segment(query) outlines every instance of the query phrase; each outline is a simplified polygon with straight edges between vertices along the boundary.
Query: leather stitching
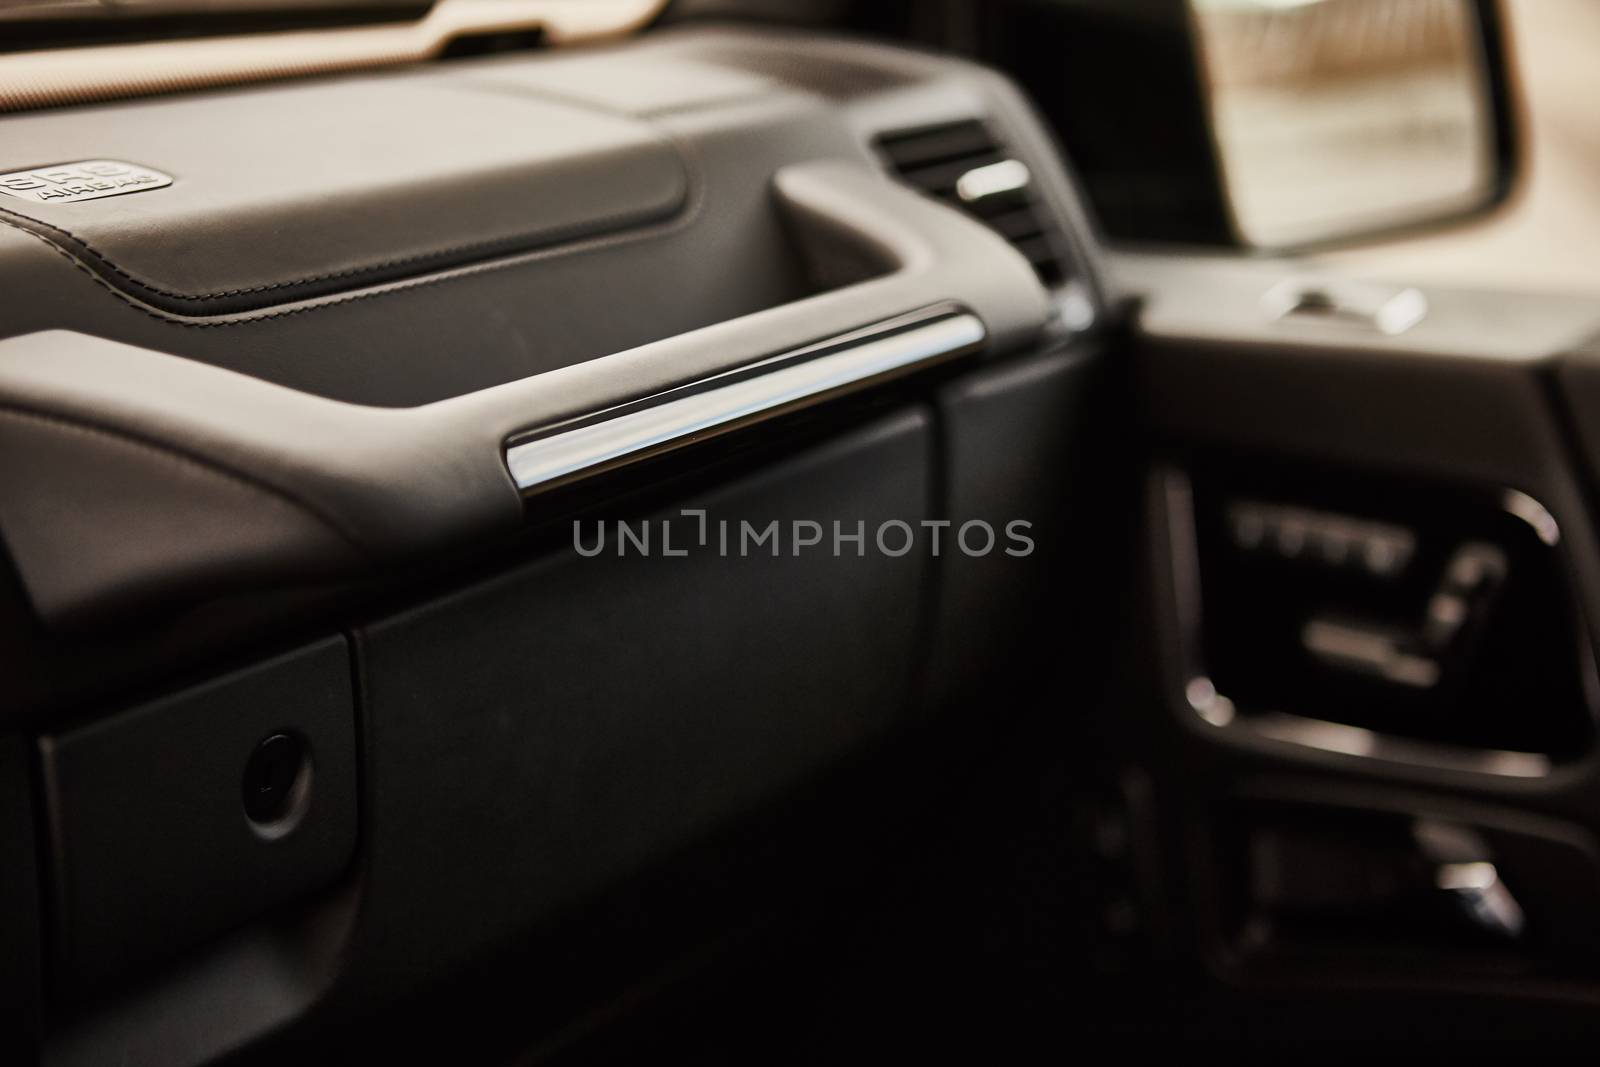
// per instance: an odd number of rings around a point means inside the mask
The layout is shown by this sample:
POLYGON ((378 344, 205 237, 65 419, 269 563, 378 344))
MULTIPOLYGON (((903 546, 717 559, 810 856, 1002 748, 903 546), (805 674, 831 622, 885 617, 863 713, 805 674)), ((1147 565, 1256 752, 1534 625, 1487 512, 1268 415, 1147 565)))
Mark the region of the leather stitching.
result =
POLYGON ((402 280, 358 292, 322 299, 312 298, 303 305, 258 313, 244 312, 207 318, 181 315, 144 302, 114 284, 64 244, 35 229, 0 220, 0 224, 38 240, 130 308, 166 324, 189 328, 211 328, 246 325, 326 309, 349 303, 388 296, 423 287, 437 285, 568 255, 575 255, 664 236, 686 229, 699 215, 704 205, 704 191, 690 146, 673 138, 680 150, 689 180, 689 201, 678 215, 653 228, 604 234, 554 247, 534 250, 500 260, 466 265, 430 276, 402 280))
MULTIPOLYGON (((65 228, 0 205, 0 224, 51 242, 41 229, 71 242, 75 249, 93 260, 95 266, 111 272, 144 293, 174 300, 198 303, 306 287, 325 282, 357 278, 399 268, 425 266, 431 262, 474 253, 514 252, 520 248, 532 251, 565 241, 585 229, 597 226, 603 230, 591 236, 598 239, 617 235, 611 228, 632 222, 647 223, 654 217, 651 213, 635 210, 613 212, 544 233, 531 233, 481 240, 398 257, 348 269, 248 287, 193 294, 166 289, 126 270, 82 237, 65 228)), ((656 135, 673 150, 684 176, 686 189, 681 216, 690 215, 697 206, 698 181, 686 144, 677 138, 657 131, 656 135)))
POLYGON ((322 282, 353 278, 403 267, 424 265, 432 261, 478 252, 509 251, 558 243, 591 226, 606 228, 632 221, 649 222, 652 215, 639 211, 616 212, 542 233, 516 235, 477 241, 385 260, 353 268, 249 287, 194 294, 169 290, 138 277, 117 264, 87 241, 71 231, 0 206, 0 224, 28 232, 40 227, 69 240, 98 266, 108 270, 146 293, 181 301, 202 302, 310 286, 322 282))

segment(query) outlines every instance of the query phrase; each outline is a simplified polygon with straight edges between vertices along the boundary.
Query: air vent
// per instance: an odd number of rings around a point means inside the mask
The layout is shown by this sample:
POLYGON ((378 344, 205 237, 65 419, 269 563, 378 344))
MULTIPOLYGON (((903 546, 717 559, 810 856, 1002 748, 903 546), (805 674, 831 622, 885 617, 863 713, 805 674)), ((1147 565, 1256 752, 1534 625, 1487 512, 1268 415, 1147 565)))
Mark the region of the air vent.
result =
POLYGON ((1047 285, 1056 287, 1067 279, 1059 244, 1061 237, 1032 187, 1032 177, 1026 164, 1007 153, 984 123, 974 120, 887 134, 878 139, 878 149, 891 169, 903 180, 929 194, 978 218, 1020 251, 1047 285))

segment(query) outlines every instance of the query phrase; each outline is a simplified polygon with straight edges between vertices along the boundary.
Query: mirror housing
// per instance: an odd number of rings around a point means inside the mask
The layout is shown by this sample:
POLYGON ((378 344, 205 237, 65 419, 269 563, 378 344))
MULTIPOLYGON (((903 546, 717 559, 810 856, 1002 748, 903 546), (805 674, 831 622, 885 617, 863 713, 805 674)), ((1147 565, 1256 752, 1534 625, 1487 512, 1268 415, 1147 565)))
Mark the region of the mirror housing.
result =
POLYGON ((1231 228, 1242 246, 1279 251, 1469 217, 1501 201, 1509 187, 1512 158, 1500 32, 1495 5, 1487 0, 1187 0, 1205 104, 1231 228))

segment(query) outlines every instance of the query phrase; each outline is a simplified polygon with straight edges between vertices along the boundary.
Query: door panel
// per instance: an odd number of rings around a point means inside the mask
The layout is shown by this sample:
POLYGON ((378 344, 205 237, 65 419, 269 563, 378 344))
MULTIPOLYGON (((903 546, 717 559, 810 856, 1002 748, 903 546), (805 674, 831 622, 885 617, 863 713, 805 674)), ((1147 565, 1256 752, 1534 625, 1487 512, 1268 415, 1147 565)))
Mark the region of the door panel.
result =
POLYGON ((1564 348, 1598 324, 1589 301, 1424 289, 1428 318, 1394 340, 1354 325, 1269 321, 1259 300, 1273 285, 1321 283, 1266 264, 1233 266, 1211 258, 1127 256, 1118 265, 1147 301, 1133 358, 1147 451, 1142 610, 1127 647, 1148 680, 1119 712, 1134 717, 1120 751, 1154 781, 1171 877, 1163 888, 1176 917, 1174 951, 1203 962, 1211 976, 1190 988, 1214 1019, 1182 1028, 1192 1035, 1297 1041, 1334 1002, 1352 1040, 1408 1035, 1433 1039, 1588 1032, 1594 959, 1572 910, 1592 906, 1596 807, 1594 630, 1597 564, 1590 469, 1570 428, 1564 348), (1506 583, 1487 601, 1451 584, 1466 550, 1485 553, 1506 583), (1463 863, 1480 876, 1467 907, 1453 887, 1463 863))

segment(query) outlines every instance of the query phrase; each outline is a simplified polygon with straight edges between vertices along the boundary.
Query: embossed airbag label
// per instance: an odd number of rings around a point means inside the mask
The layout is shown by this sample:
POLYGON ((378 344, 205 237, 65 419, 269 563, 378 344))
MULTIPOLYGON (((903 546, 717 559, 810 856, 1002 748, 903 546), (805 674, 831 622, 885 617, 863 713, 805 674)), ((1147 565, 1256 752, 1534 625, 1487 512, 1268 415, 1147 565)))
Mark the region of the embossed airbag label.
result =
POLYGON ((162 188, 172 184, 172 177, 152 169, 114 160, 89 160, 0 174, 0 193, 30 201, 48 203, 69 203, 162 188))

